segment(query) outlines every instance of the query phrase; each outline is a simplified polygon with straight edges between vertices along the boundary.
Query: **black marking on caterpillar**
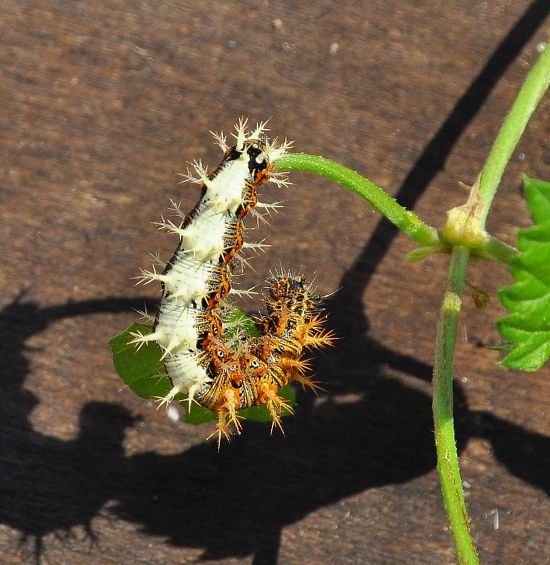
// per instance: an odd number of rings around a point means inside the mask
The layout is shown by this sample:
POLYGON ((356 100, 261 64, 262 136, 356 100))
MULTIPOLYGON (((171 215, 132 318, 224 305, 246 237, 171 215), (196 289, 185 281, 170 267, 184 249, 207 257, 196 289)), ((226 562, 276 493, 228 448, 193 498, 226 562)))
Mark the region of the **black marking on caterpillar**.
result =
POLYGON ((244 218, 257 207, 270 208, 279 206, 257 203, 257 189, 270 180, 283 187, 288 182, 273 173, 273 163, 291 147, 287 141, 280 145, 265 138, 265 123, 261 123, 248 135, 245 121, 240 120, 236 127, 235 144, 229 147, 223 134, 213 134, 225 153, 221 163, 210 176, 200 161, 193 162, 196 178, 188 173, 184 179, 202 184, 201 198, 189 214, 185 215, 176 207, 181 220, 180 226, 162 217, 159 227, 179 236, 179 244, 173 256, 160 274, 154 269, 142 272, 141 283, 161 281, 162 296, 152 333, 144 335, 135 333, 131 342, 139 347, 149 341, 154 341, 160 346, 166 371, 173 385, 160 404, 168 403, 181 393, 188 399, 189 409, 194 401, 218 414, 218 443, 223 435, 229 439, 231 423, 239 433, 241 427, 237 410, 257 405, 266 405, 276 426, 281 427, 281 412, 291 409, 277 393, 281 387, 294 380, 312 388, 317 386, 305 375, 309 364, 301 358, 303 349, 327 346, 332 342, 332 334, 323 330, 324 317, 319 313, 319 299, 300 276, 282 273, 272 279, 267 303, 268 315, 259 320, 260 338, 248 337, 241 331, 229 338, 227 330, 227 296, 247 293, 232 289, 231 281, 239 251, 243 248, 263 249, 264 243, 248 244, 244 241, 244 218))

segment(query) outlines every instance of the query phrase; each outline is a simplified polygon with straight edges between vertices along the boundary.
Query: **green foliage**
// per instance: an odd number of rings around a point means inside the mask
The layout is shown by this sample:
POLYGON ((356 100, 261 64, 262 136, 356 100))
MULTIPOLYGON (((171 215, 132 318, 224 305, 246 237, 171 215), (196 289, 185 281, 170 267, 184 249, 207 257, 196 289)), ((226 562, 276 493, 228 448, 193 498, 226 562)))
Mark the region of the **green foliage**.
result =
POLYGON ((518 247, 520 252, 510 264, 511 274, 516 282, 502 289, 499 294, 501 303, 511 313, 497 322, 498 329, 502 336, 512 344, 512 348, 501 363, 507 367, 529 371, 538 370, 546 361, 550 355, 550 183, 539 180, 524 177, 525 191, 527 200, 535 225, 518 231, 518 247))
MULTIPOLYGON (((256 407, 244 409, 239 411, 239 414, 250 420, 260 422, 271 422, 272 420, 268 410, 264 405, 256 407)), ((296 406, 295 394, 294 390, 288 385, 279 390, 279 396, 287 400, 288 405, 292 407, 296 406)), ((284 417, 292 414, 293 413, 284 409, 280 416, 284 417)))
POLYGON ((152 330, 151 326, 137 323, 133 323, 127 329, 111 338, 109 344, 112 350, 115 369, 126 385, 139 396, 147 399, 165 396, 171 388, 171 382, 165 372, 163 364, 160 359, 161 353, 156 343, 151 342, 144 344, 138 351, 135 345, 129 343, 134 337, 130 334, 138 332, 144 335, 149 334, 152 330))
POLYGON ((186 410, 186 415, 185 420, 186 422, 194 425, 198 425, 214 421, 218 419, 217 415, 213 412, 204 407, 199 405, 196 403, 192 404, 190 412, 188 409, 188 405, 186 402, 184 406, 186 410))
MULTIPOLYGON (((133 323, 127 329, 111 338, 109 344, 112 350, 115 369, 123 381, 136 394, 145 399, 161 398, 167 395, 171 388, 171 382, 165 371, 161 358, 161 352, 157 344, 153 342, 144 344, 139 350, 134 345, 129 343, 133 338, 132 333, 138 332, 144 335, 152 332, 152 327, 144 324, 133 323)), ((186 422, 197 425, 216 420, 218 416, 209 410, 194 403, 185 418, 186 422)), ((265 405, 241 410, 239 414, 249 420, 261 422, 271 422, 271 418, 265 405)), ((236 310, 230 317, 230 321, 241 321, 240 327, 245 329, 249 335, 257 335, 257 329, 253 321, 240 310, 236 310)), ((289 385, 280 390, 279 395, 286 400, 290 406, 295 406, 295 393, 289 385)), ((184 395, 179 395, 175 398, 180 401, 186 401, 184 395)), ((283 412, 282 416, 288 416, 290 412, 283 412)), ((183 402, 184 406, 187 410, 187 404, 183 402)))
POLYGON ((255 337, 259 337, 259 333, 255 323, 250 317, 245 314, 242 310, 235 308, 225 319, 226 324, 231 325, 227 331, 227 336, 232 338, 237 328, 242 331, 246 332, 247 335, 255 337))

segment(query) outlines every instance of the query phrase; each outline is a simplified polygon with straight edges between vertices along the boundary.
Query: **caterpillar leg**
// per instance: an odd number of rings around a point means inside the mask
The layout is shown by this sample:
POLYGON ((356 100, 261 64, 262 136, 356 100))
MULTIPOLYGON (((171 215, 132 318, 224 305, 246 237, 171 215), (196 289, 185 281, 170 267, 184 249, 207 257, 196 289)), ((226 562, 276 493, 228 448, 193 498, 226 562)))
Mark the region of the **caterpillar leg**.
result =
POLYGON ((284 435, 284 430, 282 424, 282 420, 281 416, 283 412, 294 413, 293 409, 286 400, 278 395, 278 386, 265 382, 259 385, 259 404, 264 404, 267 408, 272 419, 271 434, 276 426, 278 427, 284 435))
POLYGON ((217 437, 218 452, 221 447, 222 436, 229 442, 231 441, 232 431, 226 417, 225 413, 220 412, 218 415, 218 420, 216 430, 206 438, 208 440, 213 437, 217 437))
POLYGON ((218 451, 221 447, 222 436, 230 443, 231 437, 234 433, 240 434, 242 429, 242 425, 239 420, 243 419, 237 413, 237 408, 239 408, 240 400, 238 396, 231 388, 224 393, 222 402, 216 410, 218 413, 218 420, 216 429, 207 439, 217 436, 218 451))

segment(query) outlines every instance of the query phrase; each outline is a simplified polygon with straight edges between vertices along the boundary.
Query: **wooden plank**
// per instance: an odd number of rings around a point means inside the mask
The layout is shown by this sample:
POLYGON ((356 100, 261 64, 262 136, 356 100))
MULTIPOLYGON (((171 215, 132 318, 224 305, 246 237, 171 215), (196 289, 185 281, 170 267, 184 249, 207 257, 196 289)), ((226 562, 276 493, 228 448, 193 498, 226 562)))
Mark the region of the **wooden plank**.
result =
MULTIPOLYGON (((435 476, 429 385, 436 313, 445 277, 446 259, 440 256, 407 266, 402 257, 414 247, 352 195, 316 178, 295 174, 291 189, 267 188, 266 201, 286 200, 285 208, 254 236, 268 236, 274 248, 254 261, 242 284, 261 282, 269 270, 283 265, 316 277, 320 292, 340 290, 328 300, 330 323, 342 338, 334 349, 315 360, 315 371, 327 390, 317 398, 302 396, 297 416, 285 421, 286 437, 269 436, 269 428, 248 422, 241 436, 218 454, 205 429, 174 422, 124 389, 113 370, 106 341, 136 317, 132 310, 157 297, 157 289, 133 288, 131 278, 148 265, 148 250, 168 257, 176 243, 149 224, 168 209, 170 196, 189 209, 197 199, 196 188, 177 184, 186 162, 199 157, 214 167, 219 157, 207 131, 231 128, 239 116, 271 120, 272 134, 296 140, 296 150, 326 155, 361 171, 438 226, 447 208, 465 201, 459 182, 472 183, 545 33, 548 2, 354 2, 337 3, 259 2, 14 2, 2 3, 0 25, 2 54, 0 148, 5 169, 0 188, 1 234, 5 250, 1 269, 0 546, 4 563, 186 563, 200 558, 208 563, 453 563, 453 552, 435 476)), ((457 427, 472 524, 483 563, 541 563, 550 552, 548 369, 526 376, 497 367, 498 355, 478 346, 498 340, 493 321, 503 315, 494 292, 510 279, 503 268, 474 264, 469 278, 491 294, 491 305, 481 312, 466 300, 457 359, 457 427)), ((512 243, 515 227, 529 222, 519 183, 520 173, 549 178, 548 142, 549 102, 544 101, 505 176, 488 225, 495 234, 512 243)))

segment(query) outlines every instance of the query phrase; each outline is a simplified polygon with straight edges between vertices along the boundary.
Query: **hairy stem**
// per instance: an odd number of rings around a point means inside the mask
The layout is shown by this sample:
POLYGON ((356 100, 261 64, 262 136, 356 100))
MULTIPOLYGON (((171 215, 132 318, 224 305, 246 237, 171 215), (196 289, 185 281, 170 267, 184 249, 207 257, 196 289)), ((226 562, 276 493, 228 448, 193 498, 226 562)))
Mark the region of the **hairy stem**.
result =
MULTIPOLYGON (((454 434, 453 409, 453 357, 456 339, 457 325, 470 251, 456 244, 452 251, 446 291, 441 309, 437 330, 433 383, 433 410, 437 455, 437 467, 440 479, 444 502, 454 538, 459 564, 474 565, 479 562, 469 530, 469 522, 466 509, 454 434)), ((483 229, 493 199, 506 166, 533 112, 550 84, 550 49, 548 45, 527 76, 500 130, 480 175, 479 192, 481 199, 481 207, 476 217, 479 227, 483 229)), ((486 244, 488 254, 508 263, 518 251, 495 238, 489 237, 486 244)))
POLYGON ((506 264, 510 264, 513 258, 518 255, 518 250, 497 238, 490 235, 481 251, 489 257, 496 259, 506 264))
POLYGON ((296 153, 283 156, 277 162, 277 170, 284 171, 290 171, 297 170, 311 172, 334 180, 346 188, 356 193, 367 201, 397 227, 415 241, 424 246, 433 246, 439 243, 438 235, 436 229, 422 222, 417 215, 402 206, 382 189, 356 172, 342 165, 320 156, 296 153))
POLYGON ((481 173, 479 187, 482 200, 482 208, 480 216, 480 226, 484 226, 493 199, 506 166, 531 116, 548 88, 550 81, 550 45, 549 43, 530 70, 497 136, 481 173))
POLYGON ((459 563, 466 565, 473 565, 478 563, 476 551, 471 538, 455 441, 453 414, 453 357, 456 339, 458 317, 460 312, 469 255, 469 251, 462 247, 454 247, 452 251, 447 284, 441 308, 437 329, 433 378, 433 411, 437 458, 437 468, 441 484, 444 502, 454 539, 459 563))

